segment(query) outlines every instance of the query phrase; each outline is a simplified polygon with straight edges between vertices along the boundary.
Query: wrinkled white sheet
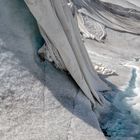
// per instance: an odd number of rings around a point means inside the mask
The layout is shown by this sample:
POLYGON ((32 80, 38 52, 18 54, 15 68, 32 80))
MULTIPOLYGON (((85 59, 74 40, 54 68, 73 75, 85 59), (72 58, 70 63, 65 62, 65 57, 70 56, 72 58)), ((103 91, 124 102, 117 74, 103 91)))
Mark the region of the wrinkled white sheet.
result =
POLYGON ((136 34, 140 34, 140 26, 139 22, 140 18, 140 1, 138 0, 74 0, 75 5, 76 5, 79 10, 79 13, 95 21, 96 22, 98 22, 109 28, 120 31, 132 33, 136 34))
POLYGON ((25 1, 38 23, 41 28, 41 34, 43 31, 43 36, 48 46, 47 42, 57 49, 60 56, 63 61, 66 68, 74 79, 85 94, 90 100, 95 106, 97 100, 101 105, 103 103, 102 102, 98 94, 97 95, 97 91, 109 90, 108 86, 99 78, 96 72, 93 67, 90 59, 83 43, 81 39, 79 30, 70 10, 65 0, 32 0, 25 0, 25 1))

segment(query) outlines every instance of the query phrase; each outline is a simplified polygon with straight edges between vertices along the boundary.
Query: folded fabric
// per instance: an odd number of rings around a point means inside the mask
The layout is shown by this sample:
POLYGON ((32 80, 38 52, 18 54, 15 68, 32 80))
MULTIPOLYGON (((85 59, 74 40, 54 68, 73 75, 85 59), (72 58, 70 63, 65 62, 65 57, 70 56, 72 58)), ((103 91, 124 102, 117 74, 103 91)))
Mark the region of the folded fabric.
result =
POLYGON ((25 1, 33 15, 36 19, 41 30, 42 35, 44 38, 48 47, 53 48, 53 47, 58 51, 57 53, 60 61, 62 61, 63 66, 67 69, 73 78, 82 90, 84 93, 95 106, 97 102, 101 104, 102 104, 102 101, 97 92, 98 91, 110 90, 109 89, 109 87, 101 80, 96 72, 93 67, 90 59, 83 43, 81 39, 80 33, 77 24, 74 19, 72 13, 65 0, 25 0, 25 1))

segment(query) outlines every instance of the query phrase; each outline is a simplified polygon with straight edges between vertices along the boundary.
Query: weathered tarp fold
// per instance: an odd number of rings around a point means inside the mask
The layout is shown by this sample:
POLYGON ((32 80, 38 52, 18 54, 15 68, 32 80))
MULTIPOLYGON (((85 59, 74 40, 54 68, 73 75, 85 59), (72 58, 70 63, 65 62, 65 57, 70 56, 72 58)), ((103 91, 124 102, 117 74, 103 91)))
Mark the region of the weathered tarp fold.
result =
POLYGON ((25 1, 29 8, 32 13, 36 19, 38 23, 41 28, 41 32, 43 32, 43 36, 47 44, 48 41, 51 45, 53 47, 57 50, 66 68, 74 79, 85 94, 90 100, 93 104, 96 104, 96 101, 102 104, 102 102, 100 98, 97 93, 97 91, 100 91, 109 90, 109 88, 98 76, 92 65, 84 45, 81 39, 79 30, 70 10, 65 0, 25 0, 25 1))
POLYGON ((90 19, 92 19, 95 23, 97 22, 106 27, 119 31, 127 32, 135 34, 140 34, 140 1, 138 0, 73 0, 73 1, 77 8, 79 12, 83 17, 86 16, 90 19))

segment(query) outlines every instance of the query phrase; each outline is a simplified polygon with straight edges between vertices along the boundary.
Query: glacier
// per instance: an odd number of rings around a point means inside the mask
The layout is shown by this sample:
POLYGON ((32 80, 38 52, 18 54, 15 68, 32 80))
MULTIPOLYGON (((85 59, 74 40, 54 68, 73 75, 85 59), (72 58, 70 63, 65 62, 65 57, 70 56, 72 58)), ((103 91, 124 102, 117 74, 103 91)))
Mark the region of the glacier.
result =
MULTIPOLYGON (((44 44, 46 40, 43 39, 43 35, 39 28, 36 20, 33 16, 29 9, 23 1, 15 0, 0 0, 0 139, 4 140, 85 140, 97 139, 98 140, 140 140, 140 94, 139 96, 140 88, 140 75, 139 54, 140 50, 139 27, 139 21, 131 17, 131 19, 123 18, 121 27, 121 21, 116 25, 117 20, 114 20, 114 24, 109 23, 114 19, 112 12, 110 17, 109 12, 102 12, 106 9, 99 5, 98 0, 74 0, 74 8, 78 11, 77 15, 81 29, 81 40, 84 44, 90 57, 92 64, 97 67, 99 71, 98 76, 112 89, 109 91, 101 91, 97 89, 101 88, 98 83, 98 87, 93 84, 96 89, 96 92, 99 97, 105 104, 102 106, 97 103, 96 108, 80 89, 78 85, 68 72, 57 69, 53 64, 43 59, 43 61, 39 58, 38 53, 40 49, 44 44), (95 10, 102 15, 102 19, 97 13, 96 17, 89 12, 90 7, 92 12, 95 10), (125 27, 127 20, 132 22, 125 27), (109 21, 103 19, 107 17, 109 21), (89 2, 93 3, 90 6, 89 2), (86 9, 81 9, 82 6, 86 9)), ((133 1, 129 0, 113 0, 101 0, 102 4, 106 3, 110 4, 123 6, 123 11, 128 10, 131 16, 139 16, 139 4, 138 0, 133 1), (129 10, 133 8, 138 11, 133 10, 129 10)))

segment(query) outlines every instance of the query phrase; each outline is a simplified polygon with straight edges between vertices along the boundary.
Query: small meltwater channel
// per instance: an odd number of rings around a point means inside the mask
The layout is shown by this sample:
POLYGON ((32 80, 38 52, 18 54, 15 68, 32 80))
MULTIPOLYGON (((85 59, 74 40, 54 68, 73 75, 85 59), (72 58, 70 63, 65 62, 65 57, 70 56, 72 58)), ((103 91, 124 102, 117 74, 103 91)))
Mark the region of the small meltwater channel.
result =
MULTIPOLYGON (((133 100, 136 99, 138 96, 138 90, 136 94, 135 88, 136 89, 139 75, 138 77, 138 72, 136 67, 133 67, 132 71, 132 75, 128 85, 127 88, 123 91, 119 91, 114 96, 113 98, 107 97, 110 101, 112 104, 112 106, 110 112, 106 115, 104 117, 102 121, 101 122, 101 127, 108 140, 140 140, 140 113, 133 109, 133 105, 138 104, 133 101, 138 101, 139 100, 133 100), (131 103, 133 102, 133 104, 131 103)), ((140 111, 140 108, 139 109, 140 111)))

